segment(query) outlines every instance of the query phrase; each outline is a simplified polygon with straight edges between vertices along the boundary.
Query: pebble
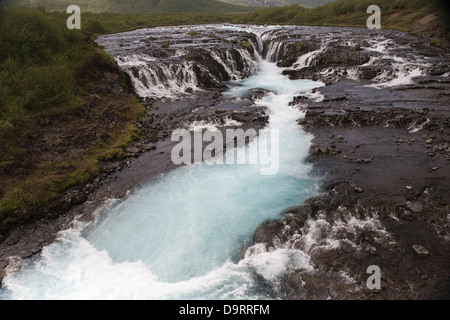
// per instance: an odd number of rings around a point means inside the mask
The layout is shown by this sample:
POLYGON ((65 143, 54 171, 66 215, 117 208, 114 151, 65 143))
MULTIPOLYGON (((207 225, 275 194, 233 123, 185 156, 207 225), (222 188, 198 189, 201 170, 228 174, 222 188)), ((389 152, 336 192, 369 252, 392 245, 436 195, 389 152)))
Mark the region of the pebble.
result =
POLYGON ((413 245, 412 248, 415 254, 419 256, 419 257, 423 257, 428 256, 429 253, 427 249, 424 247, 420 245, 413 245))
POLYGON ((431 138, 427 139, 426 142, 427 144, 431 144, 433 141, 433 139, 431 138))
POLYGON ((411 186, 406 186, 407 191, 408 190, 412 190, 414 188, 411 186))
POLYGON ((417 213, 422 213, 423 211, 423 204, 421 202, 417 201, 418 202, 413 203, 410 208, 411 211, 417 213))

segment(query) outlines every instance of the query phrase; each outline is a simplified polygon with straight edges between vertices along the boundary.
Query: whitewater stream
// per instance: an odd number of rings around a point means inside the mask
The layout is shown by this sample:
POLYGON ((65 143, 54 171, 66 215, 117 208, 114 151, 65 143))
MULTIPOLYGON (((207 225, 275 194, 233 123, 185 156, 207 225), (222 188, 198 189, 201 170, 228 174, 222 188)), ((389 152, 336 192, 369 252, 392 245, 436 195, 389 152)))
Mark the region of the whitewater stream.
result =
POLYGON ((78 227, 61 232, 56 242, 44 248, 41 254, 9 266, 9 275, 4 278, 4 287, 0 292, 1 299, 244 299, 275 298, 266 289, 268 281, 273 285, 286 271, 311 268, 308 255, 299 250, 280 248, 268 252, 263 244, 251 246, 243 254, 242 249, 251 244, 252 235, 260 223, 270 218, 276 218, 283 209, 299 204, 317 192, 317 181, 309 175, 311 167, 305 163, 312 137, 301 130, 295 121, 304 115, 298 109, 288 106, 294 96, 324 84, 307 80, 290 80, 281 74, 282 70, 275 63, 262 59, 258 53, 256 57, 257 67, 255 74, 245 79, 232 81, 224 95, 238 98, 253 88, 263 88, 272 92, 256 103, 268 107, 270 114, 268 130, 279 130, 279 141, 267 140, 279 145, 279 172, 275 175, 262 176, 258 165, 189 165, 177 169, 133 192, 123 199, 112 199, 96 213, 95 222, 79 223, 78 227))

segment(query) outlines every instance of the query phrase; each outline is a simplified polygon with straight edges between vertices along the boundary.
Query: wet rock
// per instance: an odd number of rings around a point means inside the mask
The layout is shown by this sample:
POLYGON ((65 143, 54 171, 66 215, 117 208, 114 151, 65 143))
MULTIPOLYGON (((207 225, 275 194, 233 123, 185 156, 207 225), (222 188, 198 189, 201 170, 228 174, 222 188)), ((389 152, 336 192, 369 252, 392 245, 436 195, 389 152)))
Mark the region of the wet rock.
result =
POLYGON ((339 46, 332 46, 329 47, 312 60, 311 65, 314 66, 326 67, 333 66, 355 66, 364 64, 370 60, 370 56, 357 50, 353 47, 339 46))
POLYGON ((423 204, 421 202, 417 201, 413 203, 409 209, 413 212, 418 213, 422 213, 423 211, 423 204))
POLYGON ((283 227, 283 223, 279 220, 268 220, 264 222, 255 230, 253 237, 253 242, 256 243, 263 243, 268 244, 270 245, 275 237, 278 236, 283 227))
POLYGON ((145 151, 151 151, 156 149, 156 146, 154 145, 148 145, 144 147, 145 151))
POLYGON ((12 235, 14 236, 10 236, 5 242, 5 244, 11 246, 17 244, 20 240, 20 239, 19 235, 12 235))
POLYGON ((364 190, 358 187, 355 187, 354 191, 356 192, 354 193, 362 193, 363 191, 364 190))
POLYGON ((270 91, 260 88, 256 88, 249 90, 243 97, 251 100, 257 100, 262 98, 268 94, 269 92, 270 91))
POLYGON ((429 255, 429 254, 428 250, 424 247, 420 245, 413 245, 412 248, 415 254, 419 257, 425 257, 429 255))
POLYGON ((293 101, 288 104, 291 106, 299 105, 301 103, 306 102, 304 101, 309 99, 309 98, 305 96, 298 96, 294 97, 293 101))

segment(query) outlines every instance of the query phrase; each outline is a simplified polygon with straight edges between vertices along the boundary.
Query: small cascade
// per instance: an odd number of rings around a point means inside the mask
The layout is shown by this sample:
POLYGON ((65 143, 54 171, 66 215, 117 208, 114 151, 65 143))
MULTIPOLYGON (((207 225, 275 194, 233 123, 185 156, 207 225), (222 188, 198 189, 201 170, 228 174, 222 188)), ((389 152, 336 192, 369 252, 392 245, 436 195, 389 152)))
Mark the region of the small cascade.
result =
POLYGON ((267 50, 264 57, 269 61, 272 62, 278 62, 281 58, 283 53, 284 47, 284 42, 280 41, 272 41, 268 46, 267 50))
POLYGON ((137 64, 131 65, 130 62, 124 65, 118 62, 122 69, 128 73, 131 79, 137 94, 142 97, 171 97, 179 93, 189 91, 189 87, 193 90, 199 90, 197 78, 193 70, 193 63, 189 62, 177 63, 160 63, 154 64, 139 60, 137 64))
POLYGON ((297 61, 293 66, 296 69, 300 69, 305 68, 311 66, 311 65, 313 61, 320 53, 324 51, 325 47, 322 47, 317 50, 309 52, 299 57, 297 61))
POLYGON ((257 63, 254 57, 245 49, 237 48, 233 48, 225 51, 213 50, 205 51, 204 61, 198 62, 182 57, 179 59, 173 59, 169 61, 162 61, 144 54, 135 54, 128 56, 117 56, 116 60, 121 68, 128 73, 134 86, 136 93, 143 98, 152 97, 156 98, 161 97, 175 97, 181 94, 190 92, 199 91, 207 88, 204 81, 199 81, 199 77, 207 77, 209 83, 215 83, 219 84, 226 80, 240 80, 248 77, 255 73, 257 69, 257 63), (220 65, 228 76, 224 77, 223 72, 213 72, 207 66, 213 63, 220 65))

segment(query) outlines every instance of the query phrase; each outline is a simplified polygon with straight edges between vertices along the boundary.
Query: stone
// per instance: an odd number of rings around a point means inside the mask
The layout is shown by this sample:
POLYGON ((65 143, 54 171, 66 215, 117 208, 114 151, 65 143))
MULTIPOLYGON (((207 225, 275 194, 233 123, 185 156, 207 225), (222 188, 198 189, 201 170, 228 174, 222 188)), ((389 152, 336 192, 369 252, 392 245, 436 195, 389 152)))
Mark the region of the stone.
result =
POLYGON ((423 257, 428 256, 429 253, 428 250, 424 247, 420 245, 413 245, 412 248, 415 254, 419 257, 423 257))
POLYGON ((422 213, 423 211, 423 204, 421 202, 417 201, 411 205, 410 210, 413 212, 418 213, 422 213))
POLYGON ((406 186, 407 191, 408 190, 412 190, 414 188, 411 186, 406 186))
POLYGON ((431 138, 427 139, 426 142, 427 144, 431 144, 433 141, 433 139, 431 138))
POLYGON ((131 148, 127 148, 127 153, 133 154, 134 155, 139 154, 139 149, 136 147, 129 147, 131 148))
POLYGON ((436 171, 440 168, 438 167, 434 167, 433 166, 432 171, 436 171))

